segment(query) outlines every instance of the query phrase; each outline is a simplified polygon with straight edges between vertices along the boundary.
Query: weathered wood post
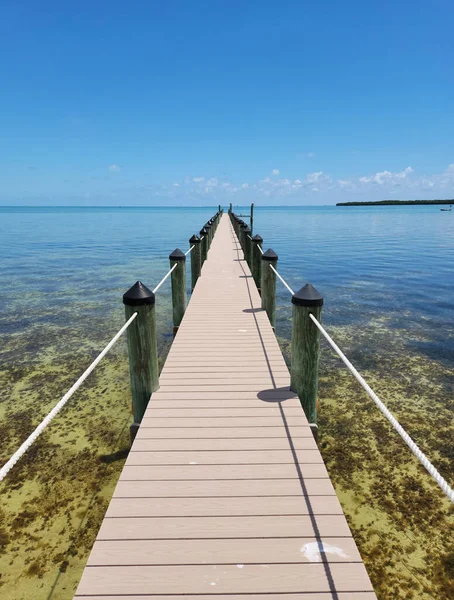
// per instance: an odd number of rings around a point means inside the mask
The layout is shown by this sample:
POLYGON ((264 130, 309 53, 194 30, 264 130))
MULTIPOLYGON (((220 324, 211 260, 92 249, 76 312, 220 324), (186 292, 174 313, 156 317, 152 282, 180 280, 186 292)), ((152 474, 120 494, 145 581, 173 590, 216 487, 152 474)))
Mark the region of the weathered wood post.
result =
POLYGON ((242 248, 243 252, 243 255, 245 252, 245 236, 244 231, 247 227, 247 225, 243 220, 240 224, 239 229, 239 238, 240 244, 242 248))
POLYGON ((250 268, 251 266, 252 245, 251 236, 251 229, 248 227, 246 227, 243 232, 244 238, 244 253, 245 259, 250 268))
POLYGON ((130 427, 130 435, 131 443, 133 442, 152 393, 159 388, 158 352, 157 347, 155 301, 155 294, 146 287, 142 282, 138 281, 123 295, 123 302, 125 306, 125 316, 127 321, 137 311, 137 316, 127 329, 127 338, 129 361, 132 401, 133 423, 130 427))
POLYGON ((252 265, 251 269, 254 280, 260 294, 261 286, 261 271, 262 263, 261 258, 262 252, 259 250, 262 248, 263 238, 257 234, 252 237, 252 246, 251 259, 252 265))
POLYGON ((202 267, 204 263, 207 258, 208 246, 208 240, 207 231, 205 227, 204 227, 200 230, 201 242, 202 246, 201 247, 201 265, 202 267))
POLYGON ((254 203, 251 204, 250 213, 250 226, 252 233, 253 231, 253 221, 254 207, 254 203))
POLYGON ((210 223, 208 221, 205 225, 205 229, 207 230, 207 253, 209 249, 210 249, 212 237, 212 227, 210 223))
POLYGON ((172 299, 173 311, 173 325, 174 335, 176 334, 183 318, 186 309, 187 303, 186 278, 186 256, 181 250, 177 248, 169 255, 170 265, 171 269, 175 264, 176 268, 172 271, 171 276, 172 299))
POLYGON ((262 309, 265 309, 273 329, 275 329, 276 289, 276 276, 274 272, 270 267, 271 264, 277 271, 278 256, 272 249, 268 249, 265 253, 261 255, 262 264, 261 267, 261 303, 262 309))
POLYGON ((311 313, 320 322, 323 302, 323 298, 320 294, 309 282, 292 296, 293 311, 292 320, 291 365, 291 389, 298 395, 314 436, 317 440, 317 407, 318 385, 318 370, 320 349, 319 338, 319 330, 309 317, 311 313))
POLYGON ((193 291, 201 272, 202 259, 201 254, 201 241, 199 237, 194 234, 189 240, 190 247, 195 246, 190 254, 191 256, 191 288, 193 291))

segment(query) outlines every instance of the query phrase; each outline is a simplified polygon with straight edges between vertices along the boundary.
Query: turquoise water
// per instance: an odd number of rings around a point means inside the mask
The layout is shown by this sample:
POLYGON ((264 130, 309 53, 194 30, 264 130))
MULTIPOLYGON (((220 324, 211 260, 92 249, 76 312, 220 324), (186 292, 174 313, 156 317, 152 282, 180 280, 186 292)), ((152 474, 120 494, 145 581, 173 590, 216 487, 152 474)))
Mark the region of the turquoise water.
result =
MULTIPOLYGON (((448 479, 454 480, 453 430, 454 393, 454 213, 440 212, 439 207, 337 207, 261 208, 255 208, 254 229, 279 256, 278 269, 295 291, 309 280, 325 297, 323 319, 326 327, 448 479)), ((4 208, 0 208, 0 331, 2 342, 0 349, 0 462, 4 461, 64 393, 124 322, 122 294, 138 279, 152 289, 169 269, 168 255, 176 248, 189 249, 189 237, 200 229, 217 208, 4 208)), ((41 582, 35 598, 71 598, 122 464, 114 452, 127 446, 127 426, 130 421, 126 343, 122 339, 104 360, 6 481, 5 516, 0 508, 0 572, 2 568, 2 540, 6 540, 2 584, 7 598, 29 598, 36 574, 41 582), (111 457, 99 470, 104 455, 111 457), (1 522, 12 525, 2 531, 1 522), (46 514, 45 526, 39 519, 46 514)), ((454 545, 446 546, 445 530, 454 526, 437 490, 422 492, 431 482, 409 459, 407 448, 384 427, 382 418, 324 343, 320 382, 320 423, 322 452, 376 589, 384 587, 378 598, 388 598, 391 587, 402 590, 402 598, 423 581, 427 589, 419 598, 449 598, 451 577, 442 573, 454 562, 454 545), (376 543, 374 529, 378 527, 388 536, 376 543), (428 524, 428 506, 437 519, 428 524), (410 480, 417 494, 407 492, 410 480)), ((163 358, 172 340, 170 280, 157 293, 159 347, 163 358)), ((277 334, 287 359, 291 326, 291 305, 288 291, 278 282, 277 334)), ((237 214, 248 209, 235 207, 237 214)))
MULTIPOLYGON (((279 255, 279 269, 294 289, 309 281, 322 292, 326 300, 324 321, 335 324, 354 323, 359 327, 377 316, 388 317, 388 326, 424 331, 430 337, 420 350, 447 360, 454 360, 453 301, 454 293, 454 213, 443 213, 435 206, 411 207, 341 207, 256 208, 254 228, 264 239, 264 248, 272 247, 279 255)), ((121 293, 139 278, 151 288, 167 270, 169 253, 176 247, 187 250, 189 238, 216 209, 207 208, 0 208, 0 296, 3 307, 0 320, 0 331, 4 334, 22 332, 35 322, 74 326, 67 316, 77 306, 77 321, 105 319, 107 324, 112 313, 122 312, 121 293)), ((289 301, 286 289, 279 285, 279 302, 284 308, 289 301)), ((168 296, 169 285, 160 292, 163 297, 168 296)))
MULTIPOLYGON (((431 358, 454 363, 454 213, 441 212, 437 206, 410 207, 341 207, 255 208, 254 230, 264 238, 264 248, 272 247, 279 254, 279 270, 295 290, 309 280, 325 296, 324 321, 329 324, 362 327, 385 320, 389 330, 395 328, 408 333, 408 345, 431 358)), ((66 353, 71 350, 72 338, 78 346, 80 335, 94 333, 93 341, 106 341, 122 319, 121 294, 138 279, 152 288, 168 270, 168 254, 176 247, 187 250, 189 237, 214 213, 215 208, 20 208, 0 208, 0 300, 2 304, 0 334, 20 336, 50 325, 56 328, 66 353)), ((278 283, 278 334, 287 339, 290 334, 290 314, 289 293, 278 283)), ((36 354, 45 349, 33 335, 33 343, 9 346, 6 362, 36 360, 36 354)), ((170 335, 169 283, 159 291, 158 305, 163 309, 159 331, 162 338, 170 335)))

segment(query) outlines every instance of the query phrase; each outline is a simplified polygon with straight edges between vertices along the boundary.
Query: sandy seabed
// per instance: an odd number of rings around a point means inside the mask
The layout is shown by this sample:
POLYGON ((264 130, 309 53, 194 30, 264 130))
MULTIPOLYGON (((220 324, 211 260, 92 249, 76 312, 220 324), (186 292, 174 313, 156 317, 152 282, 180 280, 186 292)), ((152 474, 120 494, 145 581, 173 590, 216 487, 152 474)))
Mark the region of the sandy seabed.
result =
MULTIPOLYGON (((124 340, 113 350, 1 485, 2 505, 0 512, 0 595, 3 600, 71 600, 124 462, 129 440, 130 398, 126 350, 124 340)), ((384 600, 416 599, 447 600, 454 597, 454 508, 358 385, 324 345, 321 364, 319 403, 320 448, 379 599, 384 600)), ((386 321, 376 321, 369 328, 331 327, 332 335, 384 401, 449 482, 454 480, 454 370, 448 363, 409 350, 408 332, 388 331, 386 321)), ((63 325, 41 327, 37 322, 23 335, 10 335, 0 354, 7 366, 0 374, 0 415, 1 463, 6 460, 90 363, 108 338, 101 325, 71 332, 63 325), (81 340, 74 351, 74 339, 81 340)), ((164 359, 171 339, 164 330, 160 332, 160 351, 164 359)), ((167 305, 160 316, 160 323, 170 323, 170 310, 167 305)), ((284 354, 288 358, 289 343, 286 337, 279 338, 284 354)), ((119 314, 111 332, 122 322, 119 314)), ((288 314, 281 314, 280 319, 288 319, 288 314)))

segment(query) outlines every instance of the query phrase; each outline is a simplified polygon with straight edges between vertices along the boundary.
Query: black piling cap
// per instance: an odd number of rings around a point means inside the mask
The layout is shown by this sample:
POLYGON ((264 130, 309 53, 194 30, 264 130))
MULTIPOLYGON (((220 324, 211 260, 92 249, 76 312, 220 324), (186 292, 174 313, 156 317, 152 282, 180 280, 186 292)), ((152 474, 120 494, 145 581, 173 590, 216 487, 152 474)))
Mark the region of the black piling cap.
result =
POLYGON ((201 232, 199 232, 201 236, 203 236, 207 234, 207 231, 205 227, 204 227, 199 231, 201 232))
POLYGON ((252 237, 252 241, 256 243, 260 243, 263 242, 263 238, 258 234, 256 234, 256 235, 252 237))
POLYGON ((249 234, 249 236, 252 232, 249 226, 248 226, 244 229, 244 233, 247 234, 249 234))
POLYGON ((155 305, 155 294, 150 290, 141 282, 137 281, 123 296, 123 304, 130 306, 155 305))
POLYGON ((278 256, 272 249, 268 249, 267 251, 262 254, 261 258, 262 260, 271 261, 276 261, 278 260, 278 256))
POLYGON ((201 240, 200 239, 195 233, 189 240, 190 245, 200 243, 201 240))
POLYGON ((169 259, 173 261, 182 261, 186 260, 186 257, 184 253, 178 248, 177 248, 169 255, 169 259))
POLYGON ((292 303, 298 306, 314 307, 323 305, 323 298, 317 290, 309 283, 308 283, 298 291, 292 296, 292 303))
POLYGON ((211 229, 211 225, 212 224, 209 223, 205 224, 205 228, 208 230, 209 229, 211 229))
POLYGON ((246 228, 249 226, 243 221, 240 222, 240 227, 245 228, 246 228))

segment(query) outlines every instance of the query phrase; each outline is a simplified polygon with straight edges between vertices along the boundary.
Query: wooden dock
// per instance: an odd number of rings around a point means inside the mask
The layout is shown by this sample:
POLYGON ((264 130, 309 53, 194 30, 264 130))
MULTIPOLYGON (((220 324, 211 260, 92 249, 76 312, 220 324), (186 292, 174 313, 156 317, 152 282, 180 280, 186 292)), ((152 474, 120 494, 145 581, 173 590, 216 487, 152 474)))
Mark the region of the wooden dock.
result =
POLYGON ((105 600, 161 599, 172 600, 250 600, 256 598, 300 598, 306 600, 374 600, 375 595, 298 398, 289 391, 290 376, 274 334, 228 218, 225 214, 220 221, 208 257, 160 377, 160 389, 153 394, 96 540, 75 597, 105 600))

